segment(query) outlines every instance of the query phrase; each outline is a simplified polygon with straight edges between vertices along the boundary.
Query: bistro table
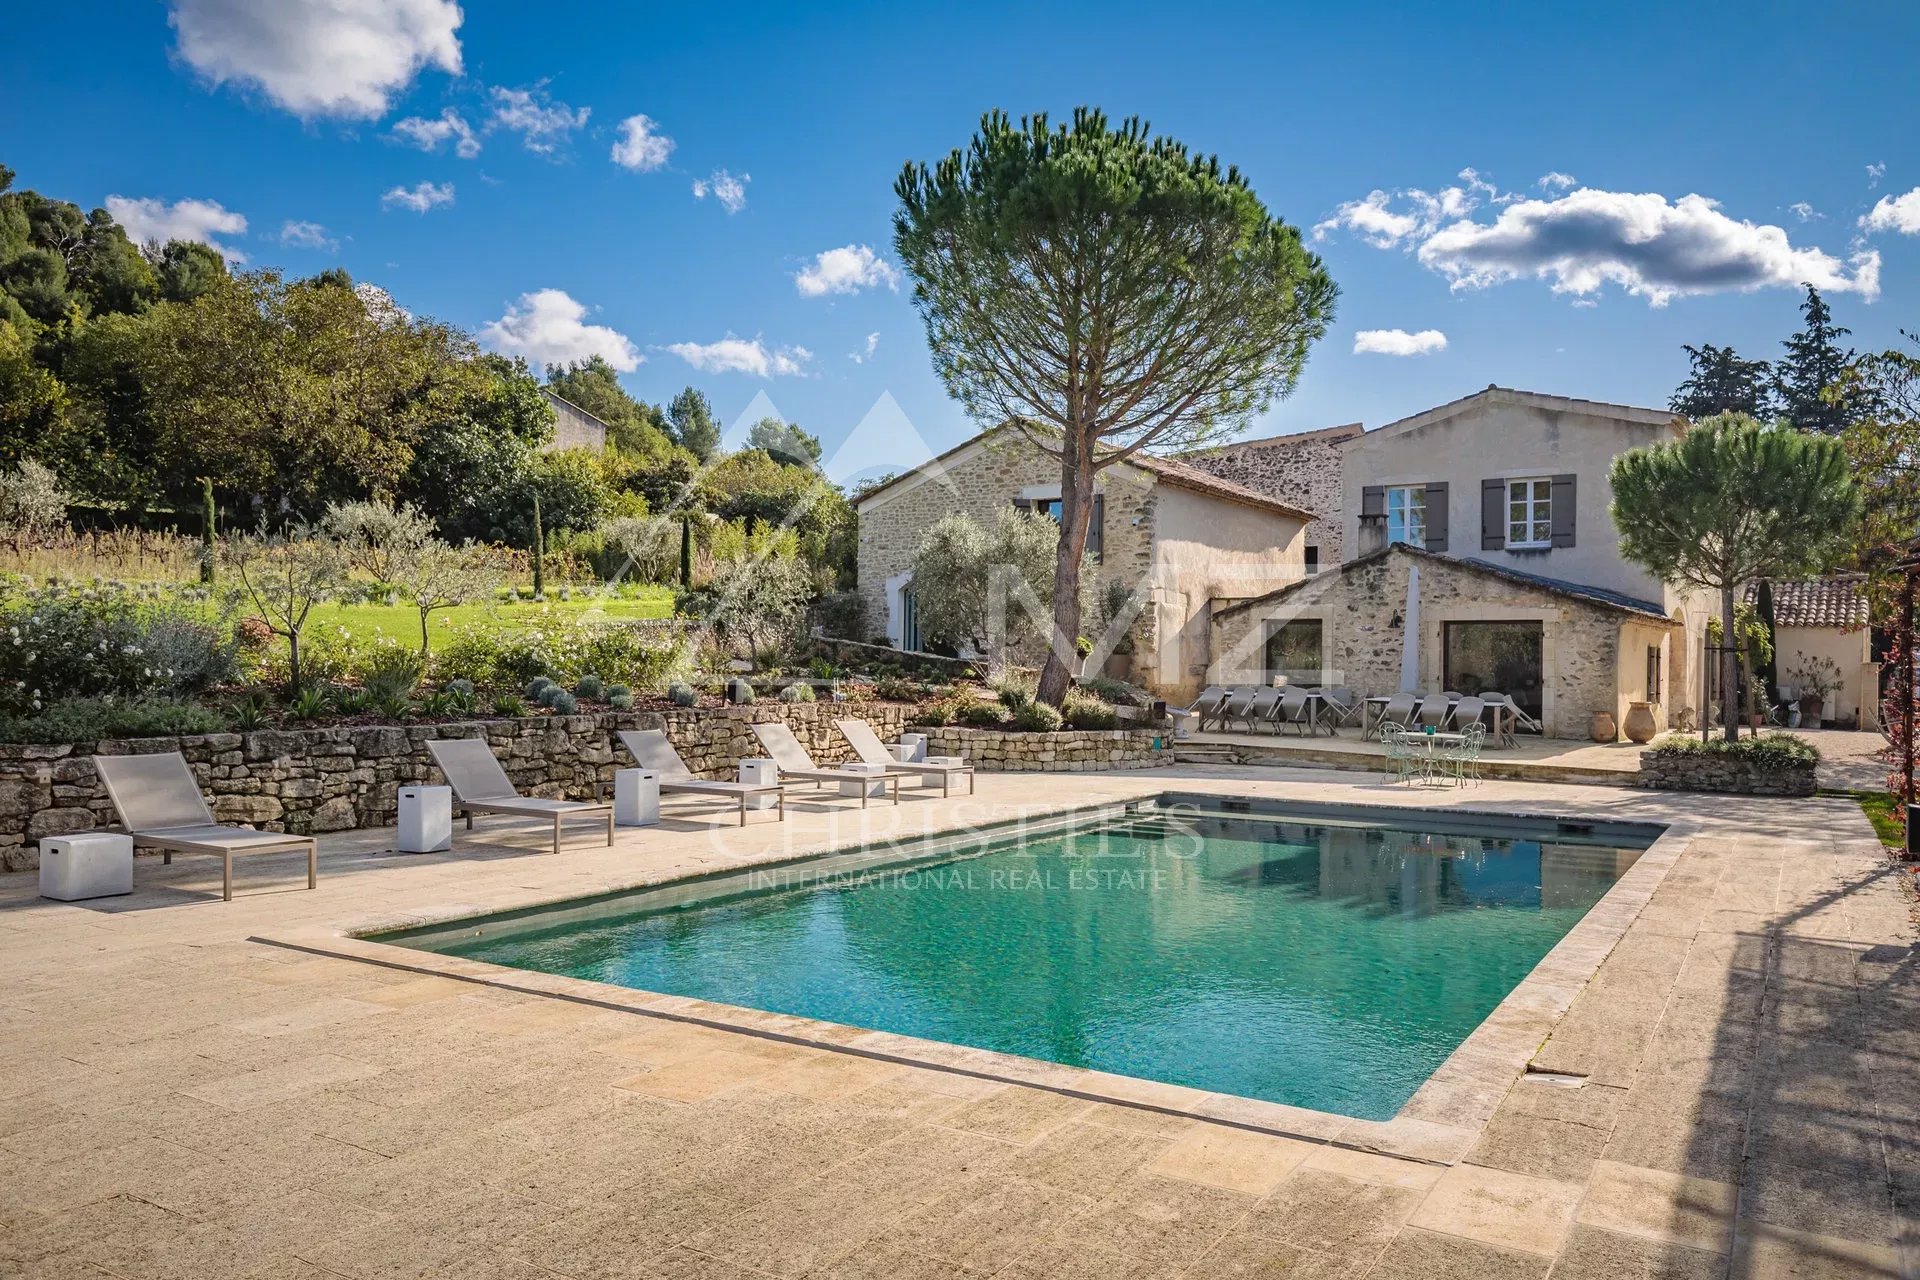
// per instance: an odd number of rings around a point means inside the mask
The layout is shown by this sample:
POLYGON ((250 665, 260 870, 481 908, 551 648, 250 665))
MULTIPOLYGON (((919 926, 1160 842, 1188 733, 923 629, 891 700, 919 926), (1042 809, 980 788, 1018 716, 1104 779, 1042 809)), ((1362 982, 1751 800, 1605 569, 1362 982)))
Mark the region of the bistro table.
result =
POLYGON ((1462 745, 1467 741, 1465 733, 1436 731, 1431 733, 1410 728, 1403 736, 1406 741, 1417 742, 1424 740, 1426 749, 1421 769, 1422 786, 1432 784, 1436 776, 1436 769, 1443 764, 1442 753, 1444 749, 1462 745))

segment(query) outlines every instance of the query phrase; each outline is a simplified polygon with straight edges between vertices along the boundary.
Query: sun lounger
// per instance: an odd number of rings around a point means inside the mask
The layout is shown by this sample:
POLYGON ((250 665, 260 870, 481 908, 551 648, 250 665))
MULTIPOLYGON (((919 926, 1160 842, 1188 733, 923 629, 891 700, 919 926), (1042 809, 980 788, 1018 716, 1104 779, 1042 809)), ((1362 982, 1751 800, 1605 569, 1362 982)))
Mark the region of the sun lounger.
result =
MULTIPOLYGON (((872 774, 839 767, 823 768, 817 765, 786 723, 781 722, 755 723, 749 727, 767 752, 782 780, 812 781, 817 784, 857 782, 862 809, 867 807, 869 785, 875 780, 872 774)), ((890 771, 879 777, 884 788, 890 789, 893 804, 899 802, 899 775, 890 771)))
POLYGON ((777 799, 778 820, 784 820, 785 788, 781 783, 765 784, 703 779, 694 775, 662 730, 622 730, 617 736, 641 767, 657 773, 662 794, 685 794, 732 798, 738 802, 740 826, 745 826, 749 800, 759 797, 773 796, 777 799))
POLYGON ((317 847, 311 836, 261 831, 217 823, 183 755, 176 753, 92 757, 119 821, 136 846, 162 849, 164 863, 170 863, 174 852, 215 855, 223 861, 222 900, 232 900, 232 858, 235 853, 273 852, 306 849, 308 865, 308 889, 317 887, 317 847))
POLYGON ((467 828, 471 830, 475 813, 492 813, 551 819, 554 854, 560 851, 562 821, 569 816, 604 818, 607 845, 613 844, 614 812, 612 803, 572 801, 521 796, 483 738, 429 740, 425 743, 453 792, 453 809, 464 813, 467 828))
POLYGON ((857 758, 863 763, 883 765, 892 774, 940 777, 942 785, 943 798, 950 794, 950 782, 957 776, 965 776, 968 782, 968 795, 974 793, 974 770, 971 764, 963 760, 958 763, 906 762, 896 760, 867 722, 856 719, 835 720, 836 727, 853 748, 857 758))

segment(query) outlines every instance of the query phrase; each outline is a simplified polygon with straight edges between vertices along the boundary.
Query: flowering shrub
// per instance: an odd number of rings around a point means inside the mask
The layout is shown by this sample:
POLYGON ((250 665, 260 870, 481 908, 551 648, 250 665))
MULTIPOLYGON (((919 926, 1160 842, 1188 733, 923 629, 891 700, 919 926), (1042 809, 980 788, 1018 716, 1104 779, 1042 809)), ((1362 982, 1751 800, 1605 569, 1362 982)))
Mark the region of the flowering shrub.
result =
POLYGON ((177 697, 199 693, 233 676, 234 647, 222 628, 209 623, 200 609, 185 600, 132 595, 107 589, 78 592, 42 588, 0 608, 0 710, 31 713, 62 699, 85 697, 177 697))
POLYGON ((627 624, 580 620, 563 620, 506 632, 480 624, 460 629, 433 656, 434 673, 437 679, 465 678, 479 685, 521 685, 540 675, 572 683, 591 673, 605 680, 646 688, 656 687, 680 665, 681 655, 669 639, 627 624))

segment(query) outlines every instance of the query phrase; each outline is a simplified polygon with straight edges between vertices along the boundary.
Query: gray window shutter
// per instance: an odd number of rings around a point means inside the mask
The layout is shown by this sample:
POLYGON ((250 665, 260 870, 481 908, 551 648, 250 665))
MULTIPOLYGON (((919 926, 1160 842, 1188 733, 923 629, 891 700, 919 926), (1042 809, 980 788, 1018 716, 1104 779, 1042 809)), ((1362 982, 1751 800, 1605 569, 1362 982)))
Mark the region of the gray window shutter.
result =
POLYGON ((1444 483, 1429 483, 1424 486, 1425 492, 1425 516, 1426 528, 1425 549, 1432 552, 1444 552, 1448 550, 1449 518, 1448 485, 1444 483))
POLYGON ((1385 515, 1385 486, 1363 486, 1361 515, 1362 519, 1383 519, 1385 515))
POLYGON ((1500 479, 1483 479, 1481 487, 1482 539, 1481 550, 1501 550, 1505 548, 1507 527, 1507 481, 1500 479))
POLYGON ((1093 499, 1093 504, 1090 522, 1087 551, 1095 561, 1103 559, 1104 537, 1104 494, 1096 494, 1093 499))
POLYGON ((1551 491, 1552 536, 1551 544, 1554 548, 1575 546, 1576 508, 1576 477, 1571 474, 1553 476, 1551 491))

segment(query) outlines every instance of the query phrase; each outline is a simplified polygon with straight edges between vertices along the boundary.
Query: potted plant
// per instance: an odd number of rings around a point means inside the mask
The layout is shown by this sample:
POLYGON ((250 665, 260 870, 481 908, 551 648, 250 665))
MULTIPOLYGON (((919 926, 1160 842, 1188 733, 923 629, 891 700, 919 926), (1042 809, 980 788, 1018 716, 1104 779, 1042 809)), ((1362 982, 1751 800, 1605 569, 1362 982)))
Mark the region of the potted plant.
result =
POLYGON ((1810 727, 1818 727, 1822 724, 1827 704, 1842 685, 1842 676, 1838 664, 1831 659, 1816 655, 1806 655, 1792 674, 1800 690, 1799 706, 1803 723, 1810 727))

